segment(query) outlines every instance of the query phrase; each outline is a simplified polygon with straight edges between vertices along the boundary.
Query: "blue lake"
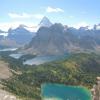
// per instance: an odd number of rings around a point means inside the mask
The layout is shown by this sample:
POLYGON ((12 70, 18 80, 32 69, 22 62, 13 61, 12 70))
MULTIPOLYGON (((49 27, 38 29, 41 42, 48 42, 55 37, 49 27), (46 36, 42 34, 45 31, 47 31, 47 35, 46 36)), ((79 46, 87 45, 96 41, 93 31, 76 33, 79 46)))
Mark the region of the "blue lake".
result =
POLYGON ((23 62, 23 64, 32 65, 38 65, 49 62, 58 60, 63 59, 69 55, 62 55, 60 56, 38 56, 32 59, 26 60, 28 61, 23 62))
POLYGON ((0 49, 0 51, 14 51, 18 49, 19 48, 3 48, 5 49, 0 49))
POLYGON ((91 92, 86 88, 85 87, 75 86, 68 86, 57 84, 43 84, 41 87, 41 93, 43 100, 92 100, 91 92))
POLYGON ((17 54, 10 54, 9 56, 13 58, 18 59, 22 56, 24 55, 20 53, 15 53, 17 54))

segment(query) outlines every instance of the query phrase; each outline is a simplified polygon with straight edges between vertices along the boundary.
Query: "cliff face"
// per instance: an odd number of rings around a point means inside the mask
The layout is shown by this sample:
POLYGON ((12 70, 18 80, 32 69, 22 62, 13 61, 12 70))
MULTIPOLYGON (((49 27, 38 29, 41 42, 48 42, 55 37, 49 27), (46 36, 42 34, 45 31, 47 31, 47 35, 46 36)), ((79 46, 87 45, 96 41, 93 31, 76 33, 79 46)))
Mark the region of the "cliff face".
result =
POLYGON ((100 77, 97 77, 97 84, 95 85, 94 86, 92 90, 93 98, 93 100, 100 100, 100 77))
MULTIPOLYGON (((49 27, 40 27, 38 31, 37 30, 36 34, 29 43, 30 44, 27 44, 24 48, 23 52, 35 54, 40 55, 59 55, 72 52, 100 52, 100 30, 96 30, 92 29, 91 30, 83 28, 77 29, 69 27, 66 28, 65 26, 59 23, 55 23, 57 24, 54 24, 49 27)), ((48 23, 50 22, 45 22, 48 23)))

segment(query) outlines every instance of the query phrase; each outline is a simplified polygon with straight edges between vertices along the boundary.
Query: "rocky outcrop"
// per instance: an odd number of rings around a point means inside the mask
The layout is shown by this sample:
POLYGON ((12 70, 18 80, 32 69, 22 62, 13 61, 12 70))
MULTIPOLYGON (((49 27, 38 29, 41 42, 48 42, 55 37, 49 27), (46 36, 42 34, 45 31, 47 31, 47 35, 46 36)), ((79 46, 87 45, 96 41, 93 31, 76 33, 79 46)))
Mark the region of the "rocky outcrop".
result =
POLYGON ((11 77, 12 75, 12 74, 8 66, 8 63, 5 62, 0 60, 0 96, 0 100, 21 100, 16 97, 16 96, 5 90, 4 91, 4 87, 6 86, 2 85, 2 81, 1 80, 4 79, 6 80, 7 79, 11 77))
POLYGON ((93 89, 91 90, 93 95, 93 100, 100 100, 100 77, 97 77, 97 84, 93 86, 93 89))

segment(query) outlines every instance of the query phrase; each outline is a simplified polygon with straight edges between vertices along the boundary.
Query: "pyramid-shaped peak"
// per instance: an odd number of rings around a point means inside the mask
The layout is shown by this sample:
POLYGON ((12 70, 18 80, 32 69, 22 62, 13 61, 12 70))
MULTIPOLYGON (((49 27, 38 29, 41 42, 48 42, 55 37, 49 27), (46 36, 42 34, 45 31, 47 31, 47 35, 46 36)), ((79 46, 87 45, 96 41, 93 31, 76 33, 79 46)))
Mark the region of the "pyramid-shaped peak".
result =
POLYGON ((48 20, 49 21, 48 17, 45 16, 41 19, 44 20, 48 20))
POLYGON ((19 29, 25 29, 27 26, 23 24, 21 24, 16 28, 19 29))
POLYGON ((41 27, 50 27, 52 24, 49 19, 45 16, 44 16, 40 22, 39 25, 41 27))

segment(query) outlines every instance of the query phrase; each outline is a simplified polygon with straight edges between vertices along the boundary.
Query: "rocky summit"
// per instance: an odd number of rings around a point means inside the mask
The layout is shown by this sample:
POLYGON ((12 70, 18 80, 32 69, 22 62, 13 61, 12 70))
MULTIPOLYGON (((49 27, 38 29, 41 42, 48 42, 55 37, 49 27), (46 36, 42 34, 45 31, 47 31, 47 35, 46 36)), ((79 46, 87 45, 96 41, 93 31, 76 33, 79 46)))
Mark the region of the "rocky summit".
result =
POLYGON ((99 51, 100 41, 100 30, 95 29, 93 28, 94 29, 89 29, 86 27, 81 27, 78 29, 76 29, 72 27, 67 27, 59 23, 56 23, 51 26, 49 27, 40 27, 36 34, 36 36, 32 38, 31 42, 26 46, 25 47, 23 51, 33 53, 31 54, 45 55, 43 54, 48 55, 64 54, 70 52, 99 52, 100 50, 99 51))

